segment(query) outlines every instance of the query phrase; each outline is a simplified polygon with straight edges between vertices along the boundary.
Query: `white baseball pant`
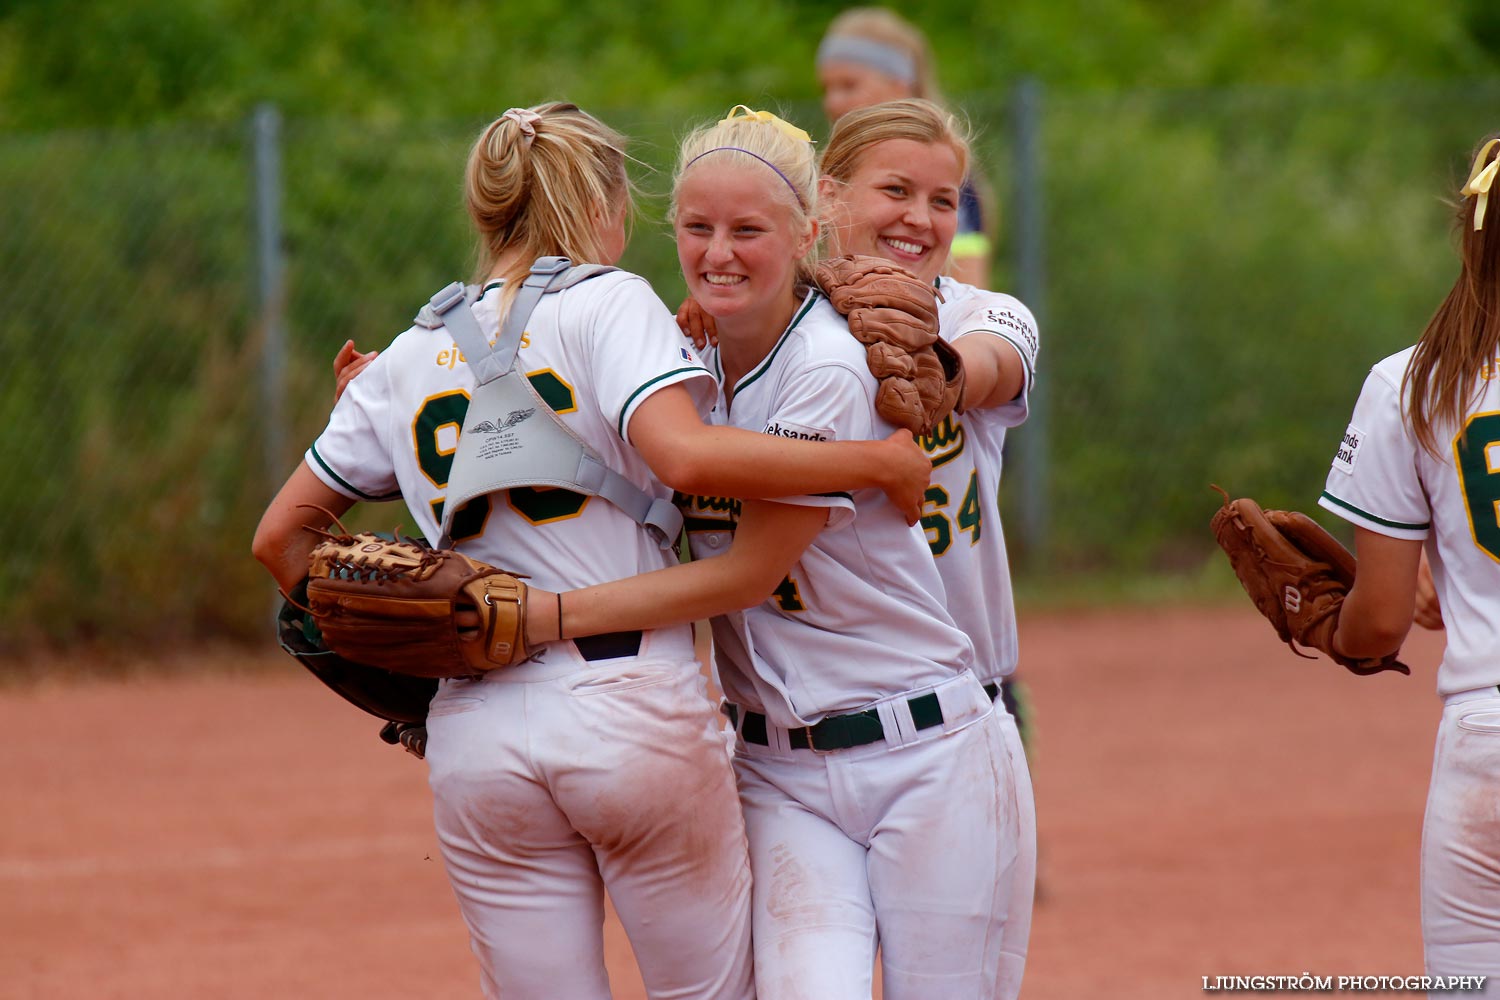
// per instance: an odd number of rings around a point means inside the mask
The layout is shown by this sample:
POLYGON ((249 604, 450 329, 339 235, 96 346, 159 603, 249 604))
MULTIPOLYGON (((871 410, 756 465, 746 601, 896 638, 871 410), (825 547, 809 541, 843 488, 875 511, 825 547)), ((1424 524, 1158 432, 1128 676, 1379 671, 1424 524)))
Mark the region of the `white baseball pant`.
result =
POLYGON ((988 1000, 995 997, 1017 860, 1019 813, 1011 762, 1001 721, 976 678, 967 673, 934 689, 942 706, 943 724, 917 731, 907 705, 917 691, 877 703, 886 740, 828 753, 788 747, 786 730, 767 727, 769 747, 738 740, 735 761, 754 871, 754 933, 756 977, 760 1000, 870 1000, 876 947, 880 950, 885 1000, 988 1000))
POLYGON ((1484 992, 1464 995, 1500 997, 1500 690, 1488 688, 1448 696, 1438 730, 1423 832, 1421 860, 1422 920, 1426 970, 1430 976, 1487 975, 1484 992))
POLYGON ((632 945, 648 994, 655 1000, 750 1000, 754 997, 750 935, 750 878, 745 835, 730 765, 689 639, 664 630, 649 634, 639 656, 586 663, 568 641, 549 645, 542 661, 496 671, 479 680, 445 682, 431 706, 427 755, 437 831, 447 869, 478 958, 486 997, 510 1000, 610 1000, 603 953, 603 898, 606 888, 632 945))
POLYGON ((994 707, 1003 732, 1005 748, 1009 756, 1014 784, 1017 821, 1016 862, 1013 867, 1009 908, 1002 937, 1001 957, 996 994, 997 1000, 1016 1000, 1020 995, 1029 942, 1034 901, 1037 867, 1036 815, 1032 781, 1023 743, 1015 718, 997 701, 994 707))

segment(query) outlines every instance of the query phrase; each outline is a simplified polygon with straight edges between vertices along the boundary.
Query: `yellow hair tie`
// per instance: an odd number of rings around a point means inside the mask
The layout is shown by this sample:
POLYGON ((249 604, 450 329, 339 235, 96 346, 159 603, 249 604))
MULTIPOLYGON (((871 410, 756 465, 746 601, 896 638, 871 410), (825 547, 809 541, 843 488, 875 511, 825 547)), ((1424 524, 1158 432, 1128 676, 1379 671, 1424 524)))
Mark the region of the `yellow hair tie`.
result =
POLYGON ((785 135, 795 140, 808 143, 812 141, 809 133, 782 119, 769 111, 758 111, 741 104, 733 107, 723 121, 750 120, 771 124, 785 135), (743 110, 743 114, 737 113, 743 110))
POLYGON ((1500 166, 1500 157, 1486 164, 1485 161, 1490 151, 1499 143, 1500 139, 1491 139, 1481 149, 1476 158, 1468 181, 1460 191, 1464 196, 1478 195, 1475 211, 1473 228, 1477 231, 1482 229, 1489 194, 1500 166))

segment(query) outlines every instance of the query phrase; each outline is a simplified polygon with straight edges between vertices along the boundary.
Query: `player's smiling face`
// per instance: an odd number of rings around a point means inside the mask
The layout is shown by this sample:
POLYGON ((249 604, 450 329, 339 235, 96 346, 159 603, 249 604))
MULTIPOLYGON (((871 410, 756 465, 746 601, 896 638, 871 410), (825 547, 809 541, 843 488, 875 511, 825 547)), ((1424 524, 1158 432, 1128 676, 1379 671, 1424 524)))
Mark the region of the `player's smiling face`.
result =
POLYGON ((724 152, 695 166, 678 183, 674 226, 680 265, 690 295, 717 320, 769 316, 785 308, 794 294, 796 263, 810 249, 816 229, 799 229, 791 190, 774 171, 760 163, 740 164, 724 152))
POLYGON ((856 170, 845 185, 825 178, 820 191, 829 204, 835 253, 873 255, 894 261, 926 281, 936 280, 946 263, 957 226, 960 189, 963 180, 956 151, 946 143, 927 143, 904 139, 890 139, 873 145, 859 158, 856 170))

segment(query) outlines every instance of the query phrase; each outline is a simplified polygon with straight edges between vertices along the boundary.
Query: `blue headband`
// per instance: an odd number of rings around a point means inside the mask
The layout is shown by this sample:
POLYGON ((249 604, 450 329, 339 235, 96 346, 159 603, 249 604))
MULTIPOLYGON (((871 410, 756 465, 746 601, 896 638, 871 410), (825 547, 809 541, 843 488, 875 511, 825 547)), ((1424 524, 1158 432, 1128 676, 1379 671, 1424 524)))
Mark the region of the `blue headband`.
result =
POLYGON ((686 163, 683 168, 684 174, 690 166, 709 154, 719 151, 736 151, 744 153, 762 162, 775 172, 784 182, 792 192, 799 206, 805 211, 806 207, 804 199, 790 180, 782 171, 767 159, 751 151, 738 147, 729 147, 715 147, 697 155, 686 163))
POLYGON ((815 63, 820 67, 829 62, 851 62, 869 67, 908 85, 917 83, 916 61, 913 56, 891 45, 861 37, 844 35, 826 37, 819 46, 815 63))

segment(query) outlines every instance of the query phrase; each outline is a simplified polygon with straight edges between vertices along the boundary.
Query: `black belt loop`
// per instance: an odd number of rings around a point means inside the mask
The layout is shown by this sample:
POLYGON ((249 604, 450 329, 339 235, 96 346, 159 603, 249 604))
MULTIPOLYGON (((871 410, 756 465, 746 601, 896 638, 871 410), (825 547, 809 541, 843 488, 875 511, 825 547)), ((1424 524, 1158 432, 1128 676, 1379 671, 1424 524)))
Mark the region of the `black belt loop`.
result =
POLYGON ((1000 687, 998 683, 994 682, 983 684, 983 690, 992 702, 997 697, 1000 691, 1000 687))
POLYGON ((935 691, 928 694, 910 699, 909 704, 914 726, 918 731, 942 724, 943 720, 942 710, 935 691))
POLYGON ((639 655, 642 638, 642 631, 632 631, 616 632, 576 638, 572 640, 582 658, 587 661, 593 661, 639 655))

